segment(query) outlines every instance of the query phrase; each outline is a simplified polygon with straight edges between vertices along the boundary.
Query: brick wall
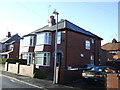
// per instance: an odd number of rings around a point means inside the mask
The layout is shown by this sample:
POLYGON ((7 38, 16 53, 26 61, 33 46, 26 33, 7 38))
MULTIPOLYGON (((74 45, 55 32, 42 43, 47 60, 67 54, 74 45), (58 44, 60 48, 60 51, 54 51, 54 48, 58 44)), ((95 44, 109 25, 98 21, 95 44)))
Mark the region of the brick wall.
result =
MULTIPOLYGON (((67 70, 68 66, 75 67, 79 67, 81 65, 86 64, 90 64, 91 56, 92 55, 96 56, 95 57, 95 64, 99 64, 99 54, 100 46, 101 44, 99 39, 95 38, 85 35, 75 32, 68 30, 61 30, 62 34, 62 38, 61 43, 62 44, 58 45, 58 50, 61 50, 63 53, 64 54, 62 59, 61 60, 61 64, 59 76, 61 78, 59 79, 61 83, 74 80, 77 79, 79 79, 81 76, 81 71, 69 71, 67 70), (91 41, 90 42, 91 47, 90 50, 86 50, 85 47, 85 41, 87 40, 91 41), (95 41, 95 43, 92 43, 92 39, 96 40, 95 41), (79 56, 82 54, 85 56, 83 57, 79 56)), ((54 51, 54 42, 55 34, 53 31, 52 42, 53 42, 51 46, 51 53, 52 51, 51 58, 51 70, 53 73, 54 57, 53 53, 54 51)))
POLYGON ((14 43, 14 45, 13 52, 11 52, 9 58, 19 58, 19 48, 20 44, 18 43, 14 43))

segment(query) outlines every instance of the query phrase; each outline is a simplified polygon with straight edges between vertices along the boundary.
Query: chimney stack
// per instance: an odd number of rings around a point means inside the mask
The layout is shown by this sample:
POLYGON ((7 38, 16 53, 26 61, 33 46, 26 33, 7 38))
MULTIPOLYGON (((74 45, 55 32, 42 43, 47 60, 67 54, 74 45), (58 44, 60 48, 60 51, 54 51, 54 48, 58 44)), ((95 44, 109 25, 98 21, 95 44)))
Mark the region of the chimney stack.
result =
POLYGON ((9 31, 7 36, 8 38, 11 37, 11 33, 9 31))
POLYGON ((112 43, 117 43, 117 40, 114 38, 112 41, 112 43))
POLYGON ((51 26, 56 24, 56 22, 53 15, 51 17, 50 15, 49 26, 51 26))

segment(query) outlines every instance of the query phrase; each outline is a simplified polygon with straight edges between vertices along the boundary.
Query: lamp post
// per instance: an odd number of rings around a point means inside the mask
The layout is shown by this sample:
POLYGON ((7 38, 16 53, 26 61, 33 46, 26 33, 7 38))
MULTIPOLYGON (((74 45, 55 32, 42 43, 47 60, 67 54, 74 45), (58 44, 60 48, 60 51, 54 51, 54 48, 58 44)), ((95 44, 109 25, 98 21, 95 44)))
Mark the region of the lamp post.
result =
POLYGON ((54 65, 54 71, 53 84, 57 84, 56 75, 56 68, 57 56, 57 39, 58 27, 58 17, 59 13, 57 11, 56 13, 56 9, 53 13, 54 14, 57 16, 56 27, 55 40, 55 52, 54 65))

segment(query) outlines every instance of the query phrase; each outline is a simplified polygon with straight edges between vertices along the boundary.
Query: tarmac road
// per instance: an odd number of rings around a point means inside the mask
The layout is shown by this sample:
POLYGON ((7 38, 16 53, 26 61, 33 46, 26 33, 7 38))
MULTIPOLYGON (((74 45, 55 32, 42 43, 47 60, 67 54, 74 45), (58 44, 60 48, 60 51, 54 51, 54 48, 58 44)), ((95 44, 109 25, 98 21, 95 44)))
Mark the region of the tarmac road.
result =
POLYGON ((26 83, 14 78, 4 75, 0 74, 0 78, 2 78, 2 83, 1 82, 0 84, 3 84, 1 85, 2 87, 3 88, 40 88, 36 86, 31 84, 26 83))

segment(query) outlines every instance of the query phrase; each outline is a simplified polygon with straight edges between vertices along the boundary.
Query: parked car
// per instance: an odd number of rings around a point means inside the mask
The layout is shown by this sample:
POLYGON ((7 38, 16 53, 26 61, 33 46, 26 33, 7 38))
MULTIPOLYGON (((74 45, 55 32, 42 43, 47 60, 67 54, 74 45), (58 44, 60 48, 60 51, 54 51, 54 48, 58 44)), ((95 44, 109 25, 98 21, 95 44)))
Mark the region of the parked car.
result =
POLYGON ((82 65, 80 68, 79 66, 79 70, 89 70, 94 67, 96 66, 92 64, 86 64, 82 65))
POLYGON ((118 73, 116 74, 120 75, 118 71, 114 68, 110 66, 96 66, 94 67, 89 70, 83 70, 82 75, 85 79, 96 81, 102 81, 102 83, 105 79, 107 75, 108 74, 112 73, 110 74, 114 73, 118 73))

